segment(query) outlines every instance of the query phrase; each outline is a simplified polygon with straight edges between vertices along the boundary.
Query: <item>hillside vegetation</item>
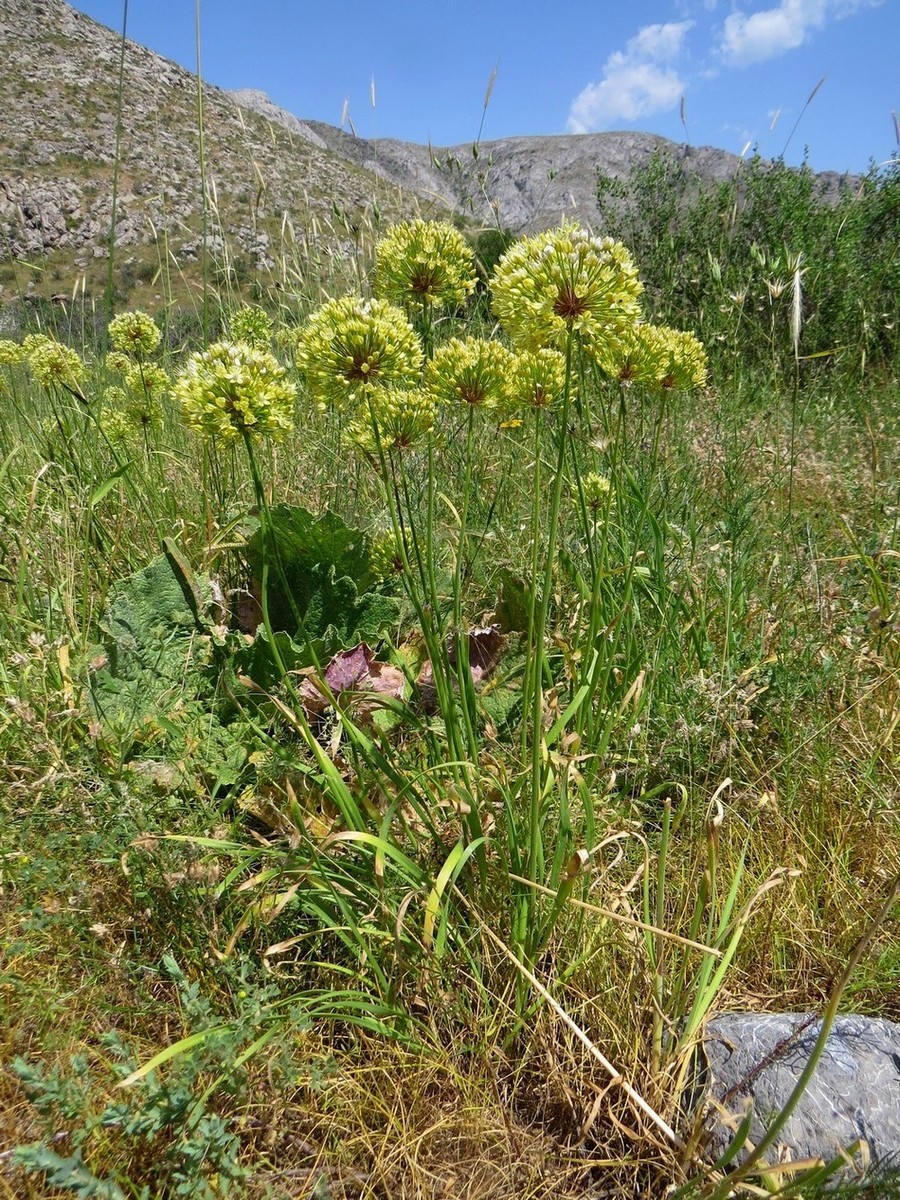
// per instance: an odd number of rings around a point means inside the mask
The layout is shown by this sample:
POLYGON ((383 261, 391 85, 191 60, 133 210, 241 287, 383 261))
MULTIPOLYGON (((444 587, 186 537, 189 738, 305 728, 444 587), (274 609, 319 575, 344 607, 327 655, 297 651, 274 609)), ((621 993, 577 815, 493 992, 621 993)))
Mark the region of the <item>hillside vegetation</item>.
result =
MULTIPOLYGON (((158 306, 94 296, 61 278, 69 302, 20 304, 0 346, 0 1197, 457 1198, 819 1196, 834 1165, 739 1162, 741 1114, 731 1161, 710 1164, 696 1094, 698 1044, 711 1014, 748 1011, 856 1012, 900 1019, 900 612, 900 440, 897 365, 897 169, 875 173, 851 194, 823 198, 810 175, 756 163, 704 190, 669 155, 651 156, 624 182, 595 182, 606 239, 575 223, 522 237, 440 221, 392 220, 372 174, 364 211, 341 253, 298 254, 285 276, 259 262, 237 281, 225 238, 182 292, 158 306)), ((897 1196, 898 1180, 883 1172, 843 1194, 897 1196)), ((163 281, 179 278, 164 229, 151 244, 163 281)), ((59 72, 82 24, 69 16, 59 72)), ((847 1149, 851 1174, 867 1166, 859 1146, 847 1149)), ((23 20, 41 5, 7 4, 23 20)))

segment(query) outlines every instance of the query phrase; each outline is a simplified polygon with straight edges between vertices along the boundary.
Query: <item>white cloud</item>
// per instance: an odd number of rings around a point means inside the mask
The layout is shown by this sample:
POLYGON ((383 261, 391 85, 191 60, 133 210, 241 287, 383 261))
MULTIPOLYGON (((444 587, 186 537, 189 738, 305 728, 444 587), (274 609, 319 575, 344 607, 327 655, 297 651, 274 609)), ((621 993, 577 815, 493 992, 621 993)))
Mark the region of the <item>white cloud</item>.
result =
POLYGON ((606 129, 617 122, 633 120, 675 107, 687 88, 674 67, 665 65, 680 54, 686 34, 695 22, 685 21, 645 26, 627 42, 625 50, 614 52, 606 61, 600 81, 589 83, 572 102, 566 126, 571 133, 582 133, 606 129))
POLYGON ((732 12, 724 21, 718 51, 729 64, 744 65, 769 60, 803 44, 811 34, 822 28, 828 21, 852 15, 862 7, 872 7, 872 0, 782 0, 778 7, 762 10, 748 15, 741 11, 732 12))

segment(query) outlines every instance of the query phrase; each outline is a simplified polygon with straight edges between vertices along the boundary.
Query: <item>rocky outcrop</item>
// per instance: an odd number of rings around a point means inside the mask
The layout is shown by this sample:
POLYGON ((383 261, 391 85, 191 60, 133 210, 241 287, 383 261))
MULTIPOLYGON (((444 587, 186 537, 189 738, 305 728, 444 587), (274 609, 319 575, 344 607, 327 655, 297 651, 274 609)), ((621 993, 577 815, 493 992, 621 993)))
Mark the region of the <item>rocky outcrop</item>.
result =
MULTIPOLYGON (((201 173, 197 81, 191 73, 128 40, 122 62, 121 123, 117 131, 121 37, 58 0, 4 0, 0 9, 0 56, 5 65, 0 82, 0 234, 6 255, 16 259, 55 250, 72 250, 78 263, 106 253, 111 226, 113 168, 119 158, 115 235, 117 245, 158 242, 162 234, 176 258, 185 247, 196 249, 203 224, 229 243, 230 253, 265 259, 272 232, 287 223, 300 234, 330 215, 335 205, 357 212, 361 197, 372 198, 384 185, 331 153, 302 122, 276 121, 258 92, 243 96, 243 107, 228 93, 205 84, 202 90, 206 207, 201 173)), ((386 217, 409 211, 413 202, 381 194, 378 200, 386 217)))
POLYGON ((0 7, 0 113, 0 236, 6 256, 15 259, 68 250, 76 267, 107 254, 113 220, 112 187, 115 164, 119 162, 114 241, 122 247, 165 242, 165 252, 177 265, 197 259, 205 228, 208 248, 270 269, 278 258, 275 241, 286 238, 305 252, 319 238, 348 256, 355 253, 355 231, 376 206, 384 222, 412 212, 455 215, 476 225, 531 231, 571 216, 591 225, 597 220, 597 172, 620 178, 661 150, 678 157, 691 177, 709 180, 727 179, 739 169, 741 159, 716 149, 679 146, 649 134, 615 133, 550 137, 520 137, 434 149, 390 139, 364 140, 322 123, 304 121, 276 106, 263 92, 250 89, 229 93, 205 84, 202 89, 204 177, 201 172, 197 79, 189 72, 137 44, 122 38, 59 0, 2 0, 0 7))

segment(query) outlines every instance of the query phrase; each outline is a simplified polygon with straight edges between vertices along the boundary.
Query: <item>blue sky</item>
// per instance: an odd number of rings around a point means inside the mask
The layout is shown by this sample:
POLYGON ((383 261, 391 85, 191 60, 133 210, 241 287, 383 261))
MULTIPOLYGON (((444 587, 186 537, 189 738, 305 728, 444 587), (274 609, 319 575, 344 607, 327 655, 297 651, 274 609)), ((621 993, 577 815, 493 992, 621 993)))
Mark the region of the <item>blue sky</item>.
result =
MULTIPOLYGON (((339 124, 345 114, 360 137, 389 136, 438 146, 470 142, 477 137, 488 83, 497 71, 484 121, 483 138, 632 128, 741 154, 748 147, 798 163, 807 149, 814 169, 864 171, 871 160, 883 163, 898 146, 893 111, 900 113, 900 0, 636 0, 632 3, 531 0, 380 0, 304 3, 292 0, 200 0, 201 59, 204 79, 225 88, 258 87, 295 116, 339 124), (805 112, 808 97, 824 79, 805 112)), ((196 67, 195 0, 128 0, 128 36, 191 69, 196 67)), ((123 0, 77 0, 75 7, 118 31, 123 25, 123 0)))

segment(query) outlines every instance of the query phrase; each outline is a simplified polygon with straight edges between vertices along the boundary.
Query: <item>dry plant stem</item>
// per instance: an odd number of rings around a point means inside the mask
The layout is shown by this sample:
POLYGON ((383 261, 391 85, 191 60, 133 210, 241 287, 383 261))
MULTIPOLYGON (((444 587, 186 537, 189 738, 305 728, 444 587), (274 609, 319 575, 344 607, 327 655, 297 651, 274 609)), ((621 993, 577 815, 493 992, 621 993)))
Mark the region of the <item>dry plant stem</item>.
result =
MULTIPOLYGON (((705 944, 671 932, 633 917, 627 916, 571 896, 566 899, 569 904, 597 914, 615 922, 653 934, 689 948, 695 949, 711 957, 722 958, 722 952, 705 944)), ((555 897, 558 893, 553 889, 537 883, 517 874, 510 873, 509 878, 529 887, 549 897, 555 897)))
POLYGON ((559 1018, 610 1076, 612 1083, 621 1088, 635 1107, 661 1131, 672 1146, 679 1150, 686 1150, 686 1145, 672 1127, 652 1107, 594 1044, 588 1036, 555 999, 549 991, 494 932, 468 902, 455 885, 454 891, 458 899, 468 910, 489 940, 511 961, 517 970, 539 993, 559 1018))

